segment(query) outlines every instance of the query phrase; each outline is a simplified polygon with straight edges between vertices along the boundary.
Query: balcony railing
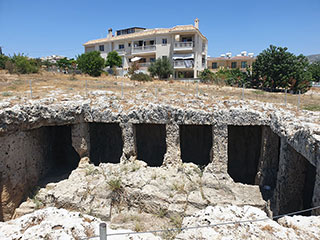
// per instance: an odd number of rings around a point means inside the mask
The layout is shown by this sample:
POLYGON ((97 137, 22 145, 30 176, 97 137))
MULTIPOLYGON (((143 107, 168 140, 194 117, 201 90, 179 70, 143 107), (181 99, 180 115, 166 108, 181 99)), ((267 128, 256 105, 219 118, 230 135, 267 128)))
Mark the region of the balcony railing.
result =
POLYGON ((156 49, 156 45, 149 45, 145 46, 141 46, 133 47, 133 53, 148 52, 155 51, 156 49))
POLYGON ((194 62, 191 60, 180 60, 178 61, 174 61, 174 68, 193 68, 194 66, 194 62))
POLYGON ((116 49, 115 51, 119 54, 124 54, 125 53, 125 49, 124 48, 122 49, 116 49))
POLYGON ((193 42, 175 42, 174 44, 174 48, 177 49, 192 49, 194 45, 193 42))

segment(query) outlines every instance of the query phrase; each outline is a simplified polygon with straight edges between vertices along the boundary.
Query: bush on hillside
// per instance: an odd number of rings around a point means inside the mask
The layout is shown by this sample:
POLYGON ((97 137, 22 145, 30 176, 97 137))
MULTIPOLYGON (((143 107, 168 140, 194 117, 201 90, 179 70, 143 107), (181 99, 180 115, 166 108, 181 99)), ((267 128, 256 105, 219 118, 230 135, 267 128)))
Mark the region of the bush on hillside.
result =
POLYGON ((0 69, 5 69, 6 62, 9 60, 9 57, 3 54, 0 54, 0 69))
POLYGON ((205 70, 201 72, 199 76, 201 82, 204 83, 212 83, 214 80, 214 76, 215 74, 208 69, 203 69, 205 70))
POLYGON ((172 73, 173 75, 173 68, 169 60, 170 59, 165 58, 163 59, 159 58, 154 62, 152 62, 148 69, 149 72, 152 78, 153 77, 157 76, 160 79, 165 79, 169 78, 172 73))
POLYGON ((147 74, 141 72, 139 73, 135 73, 131 75, 131 80, 138 81, 142 81, 144 82, 148 81, 152 81, 152 78, 147 74))
POLYGON ((103 69, 105 65, 105 60, 101 57, 99 52, 98 51, 94 51, 92 52, 84 53, 82 54, 77 56, 77 60, 78 67, 82 72, 90 75, 95 77, 100 76, 103 71, 103 69))
POLYGON ((37 60, 28 58, 29 57, 22 55, 24 54, 14 54, 13 56, 9 58, 9 59, 6 63, 6 69, 11 73, 25 74, 36 73, 39 71, 39 67, 38 62, 37 60))

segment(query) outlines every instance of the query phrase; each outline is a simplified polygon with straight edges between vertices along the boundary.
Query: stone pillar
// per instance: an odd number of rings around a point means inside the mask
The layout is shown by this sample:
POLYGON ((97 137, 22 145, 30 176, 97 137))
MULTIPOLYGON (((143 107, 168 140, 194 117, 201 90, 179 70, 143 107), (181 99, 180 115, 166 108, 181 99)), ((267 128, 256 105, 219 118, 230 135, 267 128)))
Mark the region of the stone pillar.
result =
POLYGON ((214 172, 221 173, 227 173, 228 167, 228 127, 229 126, 225 125, 215 124, 217 125, 213 125, 212 132, 213 143, 212 150, 212 165, 214 172))
POLYGON ((123 148, 123 153, 121 157, 121 162, 131 161, 135 159, 136 158, 136 154, 135 139, 134 127, 132 123, 120 123, 120 127, 122 128, 123 148))
POLYGON ((177 124, 167 124, 166 127, 166 142, 167 150, 165 155, 163 165, 172 165, 181 164, 182 162, 181 157, 180 142, 179 125, 177 124))
POLYGON ((89 157, 90 151, 90 138, 89 123, 81 123, 73 125, 72 126, 72 130, 71 128, 72 136, 72 145, 77 152, 79 154, 80 158, 85 157, 89 157))

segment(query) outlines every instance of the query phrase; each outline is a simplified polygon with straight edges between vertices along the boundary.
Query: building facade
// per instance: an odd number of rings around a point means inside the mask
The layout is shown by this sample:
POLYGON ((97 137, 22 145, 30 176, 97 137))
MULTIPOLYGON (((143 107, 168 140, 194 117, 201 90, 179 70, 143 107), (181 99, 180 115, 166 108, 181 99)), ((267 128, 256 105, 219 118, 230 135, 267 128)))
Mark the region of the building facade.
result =
POLYGON ((109 52, 113 51, 117 51, 122 58, 122 67, 125 73, 134 61, 138 63, 140 70, 146 72, 151 63, 160 58, 165 58, 169 59, 173 66, 174 70, 173 78, 194 78, 198 77, 199 72, 204 70, 207 66, 207 57, 208 39, 199 31, 199 21, 197 18, 194 25, 188 25, 176 26, 172 28, 164 28, 148 29, 135 27, 116 31, 115 36, 110 28, 108 34, 106 38, 88 41, 84 44, 85 52, 96 51, 100 51, 102 57, 106 58, 109 52))
POLYGON ((232 57, 230 53, 223 54, 222 53, 220 57, 208 57, 207 60, 207 65, 210 70, 214 72, 216 72, 221 69, 238 69, 241 71, 246 71, 247 67, 251 70, 252 65, 255 60, 254 54, 252 53, 247 54, 247 53, 248 52, 244 51, 239 54, 239 55, 232 57))

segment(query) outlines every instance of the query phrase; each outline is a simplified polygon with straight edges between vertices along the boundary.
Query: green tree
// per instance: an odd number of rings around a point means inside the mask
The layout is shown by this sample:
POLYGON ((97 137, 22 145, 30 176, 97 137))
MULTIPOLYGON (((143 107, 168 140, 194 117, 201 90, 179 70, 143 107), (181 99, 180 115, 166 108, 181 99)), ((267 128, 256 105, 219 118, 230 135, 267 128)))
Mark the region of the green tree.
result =
POLYGON ((9 57, 3 54, 0 54, 0 69, 5 69, 5 65, 6 63, 9 59, 9 57))
POLYGON ((312 77, 313 81, 318 82, 320 82, 320 61, 316 61, 318 62, 315 62, 309 65, 309 71, 312 75, 312 77))
POLYGON ((65 71, 70 69, 72 65, 72 60, 70 60, 65 57, 65 58, 60 59, 57 61, 57 65, 59 69, 65 71))
POLYGON ((159 58, 149 66, 148 70, 151 76, 153 77, 157 76, 160 79, 166 79, 170 77, 170 76, 173 72, 173 68, 170 62, 167 58, 165 58, 163 59, 159 58))
POLYGON ((215 75, 215 74, 208 69, 203 69, 205 70, 201 72, 199 76, 199 77, 201 81, 201 82, 205 83, 209 83, 213 82, 215 75))
POLYGON ((279 89, 288 88, 295 92, 299 90, 303 92, 308 90, 310 88, 311 76, 310 72, 308 72, 308 61, 306 57, 302 55, 296 56, 292 53, 288 52, 286 47, 283 48, 270 45, 270 47, 258 55, 256 60, 252 66, 252 78, 251 85, 257 87, 268 89, 272 91, 279 89))
POLYGON ((10 58, 10 62, 12 63, 13 68, 13 72, 21 74, 37 73, 39 70, 39 68, 37 60, 33 59, 30 59, 22 54, 15 54, 10 58))
POLYGON ((91 76, 100 76, 102 72, 105 65, 105 63, 104 59, 100 56, 100 52, 96 51, 94 51, 92 52, 84 53, 80 55, 77 56, 77 61, 78 67, 82 72, 90 75, 91 76))
POLYGON ((109 51, 106 61, 106 66, 110 66, 110 68, 116 67, 120 67, 122 64, 122 59, 118 54, 116 51, 111 51, 110 53, 109 51))

